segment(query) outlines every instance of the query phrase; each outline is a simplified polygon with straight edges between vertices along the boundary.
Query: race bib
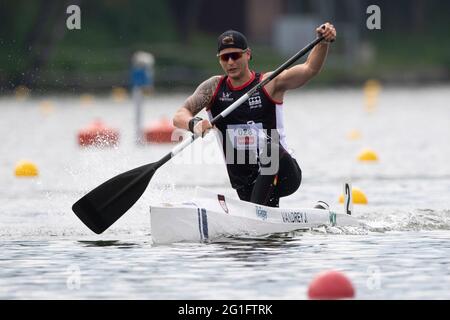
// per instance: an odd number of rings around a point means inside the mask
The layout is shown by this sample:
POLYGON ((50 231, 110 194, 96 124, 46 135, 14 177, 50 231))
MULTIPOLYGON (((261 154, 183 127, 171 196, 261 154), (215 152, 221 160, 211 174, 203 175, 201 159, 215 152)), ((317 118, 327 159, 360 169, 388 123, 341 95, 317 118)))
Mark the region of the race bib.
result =
POLYGON ((238 150, 258 150, 259 146, 262 141, 260 136, 262 132, 263 128, 262 123, 254 123, 250 124, 227 125, 227 133, 234 148, 238 150))

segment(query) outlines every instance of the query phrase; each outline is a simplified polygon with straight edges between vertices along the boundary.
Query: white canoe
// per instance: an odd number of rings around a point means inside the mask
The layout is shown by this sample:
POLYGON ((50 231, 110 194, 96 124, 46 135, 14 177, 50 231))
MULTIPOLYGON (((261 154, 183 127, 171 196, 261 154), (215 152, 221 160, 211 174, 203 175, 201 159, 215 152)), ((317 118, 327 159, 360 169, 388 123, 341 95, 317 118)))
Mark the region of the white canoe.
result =
POLYGON ((293 209, 268 207, 247 202, 234 198, 211 192, 197 187, 195 200, 189 203, 171 204, 160 204, 150 206, 150 218, 152 239, 154 243, 169 243, 185 241, 190 242, 199 242, 212 240, 226 236, 249 235, 254 236, 286 232, 323 226, 341 226, 358 225, 358 220, 349 214, 337 213, 332 210, 301 208, 293 209))

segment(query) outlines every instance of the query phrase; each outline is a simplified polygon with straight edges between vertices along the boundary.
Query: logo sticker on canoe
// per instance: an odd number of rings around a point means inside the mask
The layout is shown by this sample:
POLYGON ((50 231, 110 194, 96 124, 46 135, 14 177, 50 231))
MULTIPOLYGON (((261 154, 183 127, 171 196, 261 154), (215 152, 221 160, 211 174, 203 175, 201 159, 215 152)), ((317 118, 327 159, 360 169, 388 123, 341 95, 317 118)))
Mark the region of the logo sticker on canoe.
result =
POLYGON ((331 226, 336 226, 336 213, 331 211, 330 210, 329 219, 331 226))
POLYGON ((222 208, 225 212, 226 213, 228 214, 229 212, 227 205, 225 201, 225 199, 224 195, 222 195, 218 194, 217 197, 218 195, 218 200, 222 208))
POLYGON ((261 219, 264 220, 268 219, 267 218, 267 211, 262 208, 258 206, 256 206, 256 216, 261 219))

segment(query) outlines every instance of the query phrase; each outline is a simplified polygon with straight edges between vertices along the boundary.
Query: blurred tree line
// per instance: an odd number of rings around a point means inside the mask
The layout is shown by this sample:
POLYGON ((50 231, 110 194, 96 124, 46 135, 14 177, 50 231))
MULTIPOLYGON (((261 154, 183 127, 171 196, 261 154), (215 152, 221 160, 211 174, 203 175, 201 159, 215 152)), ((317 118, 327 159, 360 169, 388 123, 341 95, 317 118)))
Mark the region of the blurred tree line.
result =
MULTIPOLYGON (((222 1, 210 0, 90 0, 2 0, 0 4, 0 91, 8 91, 19 85, 45 90, 84 90, 88 88, 104 89, 113 85, 127 85, 130 56, 135 50, 142 49, 154 53, 157 59, 157 79, 161 86, 187 85, 212 73, 220 72, 214 57, 217 32, 237 24, 245 32, 245 1, 235 0, 222 1), (81 30, 67 30, 66 25, 66 7, 74 4, 81 6, 81 30)), ((365 11, 360 13, 363 17, 358 22, 363 38, 374 43, 381 52, 386 51, 385 59, 379 59, 378 64, 389 63, 389 67, 404 64, 409 60, 404 55, 411 57, 407 68, 414 67, 416 59, 421 64, 443 67, 447 73, 450 62, 449 32, 450 2, 445 0, 381 0, 375 1, 361 0, 364 8, 371 4, 378 4, 382 9, 382 32, 369 32, 365 27, 365 11)), ((262 66, 275 66, 283 59, 273 50, 264 46, 260 52, 262 66)), ((280 0, 285 11, 295 10, 307 11, 314 0, 280 0)), ((347 13, 338 9, 335 15, 344 17, 347 13)))

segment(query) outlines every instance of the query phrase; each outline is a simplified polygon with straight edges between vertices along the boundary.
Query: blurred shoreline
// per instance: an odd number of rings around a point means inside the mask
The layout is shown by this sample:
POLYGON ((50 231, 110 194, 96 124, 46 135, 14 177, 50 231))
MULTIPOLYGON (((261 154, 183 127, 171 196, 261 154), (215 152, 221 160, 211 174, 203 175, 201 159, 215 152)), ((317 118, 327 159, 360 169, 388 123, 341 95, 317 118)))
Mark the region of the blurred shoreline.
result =
MULTIPOLYGON (((115 104, 128 103, 133 103, 130 90, 123 87, 125 95, 118 99, 114 95, 114 89, 93 91, 88 89, 84 90, 30 90, 26 96, 19 96, 12 90, 3 93, 0 97, 0 103, 10 101, 28 101, 32 102, 37 100, 44 99, 53 98, 65 100, 80 100, 81 104, 89 105, 93 103, 93 99, 108 100, 115 104)), ((380 82, 384 92, 395 91, 427 91, 431 90, 442 91, 450 90, 450 82, 434 82, 430 81, 425 83, 419 83, 415 82, 407 83, 402 82, 398 83, 380 82)), ((312 95, 326 92, 341 91, 352 91, 359 92, 363 95, 364 82, 353 85, 346 85, 340 84, 339 86, 327 85, 316 86, 308 84, 301 88, 287 92, 286 98, 292 95, 312 94, 312 95)), ((177 87, 173 88, 157 88, 152 94, 144 95, 144 101, 150 102, 153 100, 157 100, 168 96, 173 97, 180 96, 180 99, 185 99, 193 92, 194 88, 186 87, 177 87)))
POLYGON ((234 1, 235 14, 231 17, 222 14, 221 2, 198 0, 185 1, 173 0, 135 0, 133 7, 126 2, 79 2, 81 15, 80 30, 69 30, 66 26, 66 4, 62 2, 32 1, 17 0, 0 4, 0 95, 10 94, 21 86, 31 89, 33 93, 106 93, 115 87, 129 88, 131 80, 132 56, 139 50, 154 55, 154 83, 156 90, 165 92, 191 91, 207 78, 222 73, 216 54, 217 35, 227 29, 233 28, 246 33, 253 56, 250 66, 254 71, 265 72, 273 70, 315 37, 315 27, 328 20, 336 26, 338 34, 337 41, 332 44, 323 71, 305 86, 309 88, 362 86, 368 79, 375 79, 385 85, 418 87, 450 83, 450 48, 448 23, 450 3, 442 0, 418 1, 401 0, 394 2, 386 0, 377 1, 381 14, 380 28, 373 30, 367 26, 369 0, 350 1, 338 6, 331 0, 316 1, 300 0, 267 0, 267 7, 254 0, 234 1))
MULTIPOLYGON (((86 94, 93 95, 97 98, 112 98, 114 88, 123 88, 128 95, 131 95, 131 89, 126 87, 108 86, 98 88, 86 87, 50 89, 45 88, 29 89, 28 95, 24 98, 17 95, 16 91, 12 89, 0 91, 0 99, 10 99, 14 98, 24 100, 52 96, 60 98, 64 97, 71 98, 77 98, 86 94)), ((450 79, 432 79, 425 77, 420 80, 415 78, 409 81, 392 81, 391 79, 385 80, 375 79, 382 85, 385 90, 394 90, 399 89, 403 90, 432 89, 450 89, 450 79)), ((301 88, 291 91, 294 92, 313 92, 332 91, 337 89, 342 90, 361 90, 364 86, 367 80, 374 80, 372 79, 358 79, 358 81, 341 81, 334 83, 320 83, 320 81, 313 81, 318 83, 311 83, 307 84, 301 88)), ((201 82, 200 81, 189 86, 165 86, 161 87, 157 86, 152 94, 146 95, 146 99, 151 99, 155 97, 171 94, 190 95, 201 82)), ((130 96, 125 98, 131 100, 130 96)))

